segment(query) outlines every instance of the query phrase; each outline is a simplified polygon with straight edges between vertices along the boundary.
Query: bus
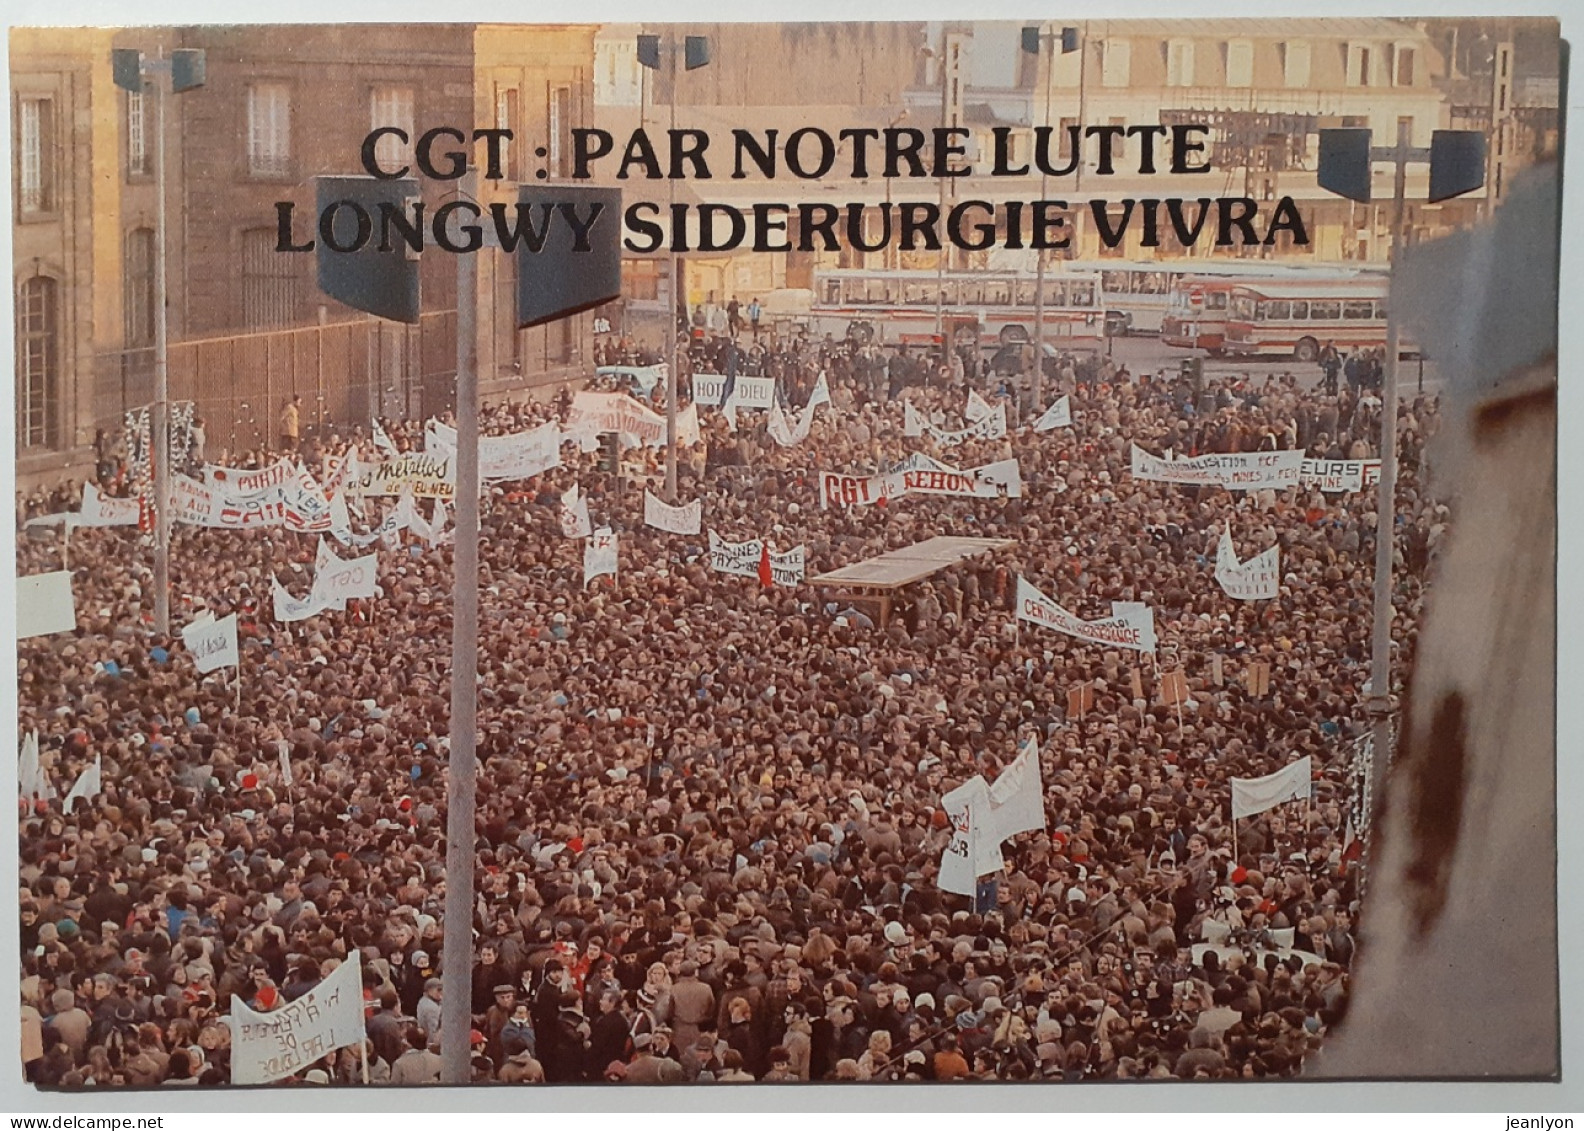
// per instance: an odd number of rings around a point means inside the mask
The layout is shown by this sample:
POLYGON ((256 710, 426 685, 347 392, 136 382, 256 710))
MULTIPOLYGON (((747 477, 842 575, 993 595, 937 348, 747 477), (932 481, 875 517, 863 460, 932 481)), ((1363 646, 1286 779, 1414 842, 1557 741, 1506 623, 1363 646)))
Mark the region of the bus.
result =
POLYGON ((1220 356, 1223 350, 1227 307, 1236 281, 1224 277, 1192 275, 1174 278, 1169 296, 1167 310, 1162 320, 1160 336, 1162 343, 1173 347, 1205 350, 1212 356, 1220 356))
MULTIPOLYGON (((951 345, 985 348, 1033 341, 1036 315, 1036 277, 1031 273, 1003 271, 971 271, 834 269, 818 271, 810 317, 814 334, 886 345, 932 344, 935 339, 938 312, 943 333, 951 345)), ((1098 280, 1091 275, 1070 276, 1051 270, 1044 279, 1044 336, 1049 343, 1096 348, 1104 336, 1104 312, 1098 293, 1098 280)))
POLYGON ((1387 337, 1387 296, 1390 280, 1383 274, 1363 274, 1325 279, 1245 281, 1234 286, 1229 297, 1223 351, 1237 356, 1288 355, 1301 362, 1313 362, 1329 343, 1344 352, 1385 346, 1387 337))

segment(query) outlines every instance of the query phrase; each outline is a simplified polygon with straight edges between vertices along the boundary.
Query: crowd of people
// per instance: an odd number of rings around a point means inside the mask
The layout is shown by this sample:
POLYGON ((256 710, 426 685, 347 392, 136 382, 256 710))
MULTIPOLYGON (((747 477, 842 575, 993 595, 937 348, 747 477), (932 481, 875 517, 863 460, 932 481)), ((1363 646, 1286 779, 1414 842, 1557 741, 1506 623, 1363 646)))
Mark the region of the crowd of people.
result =
MULTIPOLYGON (((702 442, 679 453, 679 500, 702 499, 705 531, 806 548, 808 577, 940 534, 1012 538, 1014 548, 962 562, 902 591, 890 618, 843 614, 829 592, 712 572, 705 539, 644 526, 643 495, 664 479, 661 449, 631 448, 615 474, 569 443, 557 470, 488 488, 481 516, 476 940, 470 997, 474 1079, 499 1083, 1274 1078, 1296 1075, 1345 1016, 1359 900, 1350 746, 1364 732, 1375 508, 1374 492, 1228 491, 1135 481, 1129 446, 1186 454, 1299 448, 1336 459, 1377 453, 1381 402, 1360 386, 1327 393, 1313 375, 1192 382, 1173 374, 1133 375, 1100 357, 1061 356, 1045 396, 1070 395, 1073 427, 1033 432, 1031 390, 925 356, 831 341, 741 344, 798 409, 824 372, 832 394, 803 443, 783 448, 766 435, 764 412, 704 413, 702 442), (992 780, 1029 741, 1039 748, 1047 826, 1004 844, 1005 870, 967 898, 936 884, 949 830, 940 798, 975 773, 992 780), (964 468, 1016 457, 1022 497, 958 500, 916 495, 865 508, 822 507, 817 472, 878 473, 919 450, 964 468), (1082 617, 1104 617, 1115 600, 1153 608, 1162 650, 1152 659, 1015 623, 1018 575, 1082 617), (1315 800, 1232 822, 1228 779, 1267 774, 1306 754, 1316 766, 1315 800), (903 399, 948 431, 960 428, 967 389, 1010 398, 1009 434, 945 449, 903 433, 903 399), (573 481, 620 539, 619 572, 584 586, 582 542, 562 536, 557 503, 573 481), (1232 601, 1213 580, 1217 540, 1228 523, 1242 557, 1279 544, 1283 584, 1269 601, 1232 601), (1161 703, 1162 672, 1185 672, 1189 701, 1161 703), (1093 705, 1069 718, 1070 690, 1086 684, 1093 705), (1254 664, 1269 666, 1268 690, 1244 677, 1254 664)), ((379 596, 290 625, 271 615, 271 577, 302 593, 313 573, 317 538, 279 527, 242 531, 177 526, 172 545, 173 622, 238 613, 241 666, 200 677, 179 641, 153 633, 151 553, 135 528, 77 529, 70 538, 77 631, 20 642, 20 717, 60 795, 98 758, 103 791, 65 812, 59 800, 24 803, 20 830, 23 1050, 28 1079, 45 1087, 228 1083, 232 998, 267 1013, 297 999, 358 950, 368 1038, 297 1071, 283 1084, 438 1082, 442 940, 451 636, 451 547, 411 538, 378 549, 379 596)), ((1409 663, 1429 570, 1449 514, 1430 494, 1421 457, 1438 419, 1433 398, 1401 406, 1396 670, 1409 663)), ((314 475, 351 445, 375 460, 367 427, 290 438, 314 475)), ((567 411, 568 397, 487 407, 486 432, 513 433, 567 411)), ((19 497, 19 520, 72 507, 80 483, 19 497)), ((60 568, 53 539, 18 538, 19 574, 60 568)), ((424 421, 383 421, 397 448, 422 450, 424 421)), ((100 459, 100 487, 123 494, 134 479, 123 463, 100 459)), ((277 451, 217 451, 216 463, 264 467, 277 451)), ((351 509, 361 530, 380 521, 373 501, 351 509)))

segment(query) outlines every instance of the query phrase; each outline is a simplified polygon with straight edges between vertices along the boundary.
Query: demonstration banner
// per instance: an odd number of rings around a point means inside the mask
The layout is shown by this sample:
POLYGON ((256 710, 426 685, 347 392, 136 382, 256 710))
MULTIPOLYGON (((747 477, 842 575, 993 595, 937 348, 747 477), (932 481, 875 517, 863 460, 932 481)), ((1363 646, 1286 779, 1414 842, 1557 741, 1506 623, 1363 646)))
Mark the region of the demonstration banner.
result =
POLYGON ((331 550, 328 543, 321 538, 318 545, 315 576, 310 599, 318 598, 327 606, 343 608, 347 599, 372 599, 376 594, 376 576, 377 554, 349 560, 342 560, 331 550))
POLYGON ((822 507, 831 507, 872 505, 909 494, 941 495, 966 498, 1022 497, 1020 470, 1016 460, 1004 460, 972 469, 960 470, 918 453, 894 472, 873 476, 854 476, 828 472, 820 474, 822 507))
POLYGON ((768 431, 772 439, 783 448, 798 445, 809 435, 815 410, 819 405, 831 402, 826 375, 822 371, 808 401, 802 410, 796 424, 792 424, 779 402, 773 402, 770 408, 768 431))
POLYGON ((1151 653, 1158 648, 1152 609, 1138 603, 1113 603, 1112 617, 1090 622, 1085 621, 1056 604, 1019 575, 1017 589, 1017 618, 1093 643, 1151 653))
POLYGON ((482 436, 479 440, 479 470, 481 481, 501 481, 527 479, 559 466, 561 437, 559 424, 552 421, 530 431, 502 436, 482 436))
POLYGON ((964 417, 968 422, 973 423, 988 418, 996 411, 983 397, 977 390, 970 390, 967 403, 964 412, 964 417))
POLYGON ((106 527, 113 526, 137 526, 139 518, 139 501, 135 498, 120 498, 102 495, 94 484, 85 482, 80 512, 74 516, 68 516, 68 520, 79 526, 106 527))
POLYGON ((73 631, 77 625, 71 570, 17 577, 15 594, 16 606, 16 637, 20 639, 73 631))
POLYGON ((585 547, 584 557, 585 587, 595 578, 608 574, 614 576, 618 569, 618 557, 617 536, 607 527, 602 527, 589 538, 585 547))
POLYGON ((41 762, 41 754, 37 730, 32 730, 24 736, 19 753, 19 797, 30 803, 41 800, 46 801, 57 797, 57 792, 41 762))
POLYGON ((278 579, 272 577, 273 614, 276 620, 286 624, 304 620, 335 608, 334 603, 325 601, 321 594, 311 591, 307 597, 299 599, 292 596, 280 583, 278 579))
POLYGON ((1053 430, 1060 427, 1070 427, 1072 423, 1069 396, 1063 395, 1033 423, 1032 428, 1037 433, 1053 430))
MULTIPOLYGON (((760 577, 762 564, 766 561, 767 543, 760 538, 737 543, 724 541, 712 529, 709 533, 709 561, 712 570, 733 576, 760 577)), ((782 553, 768 553, 768 562, 772 583, 781 586, 795 586, 805 577, 805 547, 800 545, 782 553)))
POLYGON ((1280 583, 1279 547, 1275 545, 1245 562, 1239 563, 1228 524, 1218 543, 1215 572, 1216 579, 1228 596, 1240 600, 1262 600, 1277 597, 1280 583))
MULTIPOLYGON (((732 393, 732 403, 737 408, 767 410, 775 400, 775 379, 771 377, 754 377, 738 375, 735 380, 732 393)), ((725 375, 697 373, 691 377, 692 401, 707 407, 722 407, 722 401, 728 379, 725 375)))
POLYGON ((1020 833, 1046 828, 1046 819, 1037 743, 1031 743, 1024 747, 1016 758, 1004 768, 988 790, 989 809, 985 821, 986 835, 1000 842, 1020 833))
POLYGON ((1311 756, 1306 756, 1291 763, 1282 769, 1263 777, 1250 779, 1231 778, 1231 807, 1234 820, 1258 814, 1284 802, 1309 799, 1312 791, 1311 756))
POLYGON ((63 813, 70 815, 77 800, 87 800, 102 793, 102 754, 96 754, 94 762, 83 770, 76 781, 63 799, 62 804, 63 813))
POLYGON ((904 402, 904 435, 909 437, 928 436, 941 446, 955 446, 970 440, 983 439, 998 439, 1007 435, 1007 414, 1005 402, 991 409, 986 404, 987 413, 961 431, 947 432, 938 428, 912 406, 910 402, 904 402))
POLYGON ((349 957, 315 987, 275 1012, 257 1013, 233 994, 229 1022, 231 1030, 230 1058, 233 1084, 266 1084, 293 1075, 340 1048, 361 1043, 366 1038, 360 952, 350 948, 349 957))
POLYGON ((372 421, 372 439, 375 446, 379 449, 391 455, 398 454, 398 450, 379 421, 376 419, 372 421))
POLYGON ((425 425, 425 454, 438 459, 448 459, 455 456, 457 444, 457 432, 454 426, 447 425, 435 419, 429 419, 425 425))
POLYGON ((404 455, 360 468, 361 474, 348 482, 348 493, 356 497, 397 497, 406 489, 417 498, 453 498, 455 490, 455 462, 453 456, 439 456, 425 453, 404 455))
POLYGON ((1212 485, 1231 490, 1280 489, 1298 485, 1303 456, 1302 450, 1247 453, 1210 454, 1184 459, 1166 460, 1152 455, 1134 444, 1131 451, 1131 472, 1135 479, 1186 485, 1212 485))
POLYGON ((343 457, 330 456, 325 460, 326 478, 322 488, 325 498, 332 503, 346 492, 349 482, 360 477, 357 449, 354 445, 343 457))
POLYGON ((234 469, 207 463, 203 469, 204 483, 222 491, 229 497, 239 498, 257 494, 270 488, 282 486, 295 476, 297 465, 290 457, 283 457, 267 467, 257 470, 234 469))
POLYGON ((217 620, 210 616, 203 620, 194 622, 181 629, 184 645, 193 658, 198 671, 204 675, 222 667, 239 667, 238 616, 234 613, 217 620))
POLYGON ((673 506, 665 503, 646 489, 644 495, 644 524, 648 526, 674 533, 695 535, 701 532, 702 499, 680 506, 673 506))
POLYGON ((682 447, 689 447, 699 443, 702 437, 698 413, 698 406, 692 402, 678 409, 677 418, 677 444, 682 447))
POLYGON ((626 394, 580 391, 575 395, 566 427, 567 432, 575 434, 592 430, 596 433, 615 432, 633 436, 646 445, 652 445, 665 441, 667 419, 626 394))
POLYGON ((1304 459, 1301 466, 1299 480, 1301 486, 1317 489, 1325 493, 1352 493, 1375 487, 1379 483, 1381 464, 1380 459, 1356 460, 1328 460, 1304 459))
POLYGON ((570 538, 585 538, 592 535, 592 527, 586 498, 581 496, 578 484, 574 483, 560 498, 559 518, 563 536, 570 538))
POLYGON ((988 788, 982 776, 977 775, 942 797, 941 804, 953 835, 942 853, 937 883, 941 890, 971 897, 975 896, 977 876, 1000 871, 1004 863, 999 840, 988 833, 985 824, 990 805, 988 788))

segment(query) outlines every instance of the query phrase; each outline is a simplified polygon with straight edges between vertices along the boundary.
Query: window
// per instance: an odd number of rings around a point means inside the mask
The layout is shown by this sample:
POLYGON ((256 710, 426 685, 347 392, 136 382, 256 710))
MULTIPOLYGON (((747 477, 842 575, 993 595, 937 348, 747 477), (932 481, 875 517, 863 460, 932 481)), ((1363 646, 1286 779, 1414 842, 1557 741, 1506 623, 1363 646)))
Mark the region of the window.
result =
POLYGON ((1288 88, 1306 88, 1310 85, 1311 61, 1311 45, 1305 41, 1296 41, 1284 44, 1284 85, 1288 88))
POLYGON ((248 169, 252 176, 284 176, 290 173, 290 87, 282 82, 250 85, 248 92, 248 169))
POLYGON ((1068 299, 1069 305, 1077 307, 1091 307, 1095 306, 1094 295, 1094 286, 1092 281, 1075 281, 1070 281, 1068 299))
POLYGON ((1031 308, 1036 306, 1035 286, 1033 281, 1025 280, 1020 280, 1015 283, 1016 305, 1031 308))
POLYGON ((394 170, 407 163, 406 154, 414 137, 414 97, 412 89, 403 87, 375 87, 371 96, 371 130, 393 126, 403 131, 410 141, 406 146, 394 135, 383 135, 376 144, 376 158, 381 167, 388 170, 394 170))
POLYGON ((20 98, 18 107, 19 127, 18 159, 20 210, 23 214, 49 212, 55 208, 53 171, 55 148, 53 142, 54 123, 52 98, 20 98))
POLYGON ((299 258, 275 252, 276 234, 274 228, 258 228, 242 232, 243 315, 245 328, 251 330, 274 328, 290 324, 296 319, 298 303, 298 280, 294 266, 299 258))
POLYGON ((150 160, 147 143, 147 100, 142 92, 127 92, 127 172, 129 176, 143 176, 151 173, 150 160))
POLYGON ((124 267, 125 304, 124 308, 125 346, 129 348, 147 347, 153 344, 155 333, 155 263, 156 257, 155 230, 148 228, 137 228, 127 234, 124 267))
POLYGON ((1248 87, 1252 85, 1254 51, 1253 42, 1245 40, 1229 41, 1226 48, 1226 82, 1229 87, 1248 87))
POLYGON ((1047 307, 1064 307, 1069 305, 1070 296, 1066 281, 1047 279, 1045 285, 1045 302, 1047 307))
POLYGON ((1342 313, 1343 319, 1367 320, 1373 317, 1373 300, 1363 299, 1365 300, 1349 300, 1344 303, 1342 313))
POLYGON ((574 124, 572 119, 571 88, 564 86, 552 89, 549 104, 549 170, 554 177, 566 177, 570 175, 571 133, 574 124))
POLYGON ((1394 85, 1402 87, 1410 87, 1414 85, 1415 63, 1415 53, 1412 47, 1397 46, 1395 50, 1394 85))
POLYGON ((518 93, 516 89, 497 88, 496 101, 496 128, 511 131, 514 137, 501 141, 501 170, 506 180, 521 180, 521 174, 513 163, 513 158, 516 154, 515 142, 518 126, 518 93))
POLYGON ((1345 84, 1351 86, 1371 86, 1371 50, 1367 45, 1349 44, 1345 84))
POLYGON ((984 301, 987 305, 1004 307, 1011 305, 1011 282, 1004 280, 992 280, 985 280, 984 287, 984 301))
POLYGON ((1194 79, 1194 43, 1190 40, 1171 40, 1167 46, 1167 77, 1166 81, 1168 86, 1192 86, 1194 79))
POLYGON ((1341 306, 1340 301, 1326 300, 1328 301, 1314 300, 1310 302, 1310 320, 1336 321, 1340 316, 1341 306))
POLYGON ((19 449, 53 447, 56 441, 58 402, 57 286, 54 280, 39 275, 22 283, 17 297, 16 318, 17 435, 19 449))
POLYGON ((1260 305, 1267 319, 1273 321, 1281 321, 1288 320, 1291 316, 1291 304, 1286 300, 1268 300, 1260 305))
POLYGON ((1106 87, 1123 87, 1128 85, 1130 78, 1130 41, 1123 39, 1106 39, 1103 46, 1102 85, 1106 87))
POLYGON ((1309 316, 1309 303, 1305 300, 1293 300, 1291 308, 1291 317, 1296 320, 1308 320, 1309 316))

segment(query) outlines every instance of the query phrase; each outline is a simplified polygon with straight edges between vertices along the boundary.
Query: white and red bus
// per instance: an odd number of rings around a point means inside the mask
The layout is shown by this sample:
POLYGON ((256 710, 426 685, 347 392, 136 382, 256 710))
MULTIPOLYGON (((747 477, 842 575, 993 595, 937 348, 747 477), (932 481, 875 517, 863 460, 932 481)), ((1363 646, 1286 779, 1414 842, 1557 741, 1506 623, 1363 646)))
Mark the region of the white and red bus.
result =
POLYGON ((1387 296, 1390 280, 1383 274, 1361 274, 1325 279, 1242 281, 1233 286, 1229 299, 1222 350, 1238 356, 1287 355, 1304 362, 1315 361, 1328 343, 1343 352, 1385 346, 1387 335, 1387 296))
POLYGON ((1166 312, 1162 318, 1160 338, 1163 344, 1179 348, 1202 349, 1214 356, 1220 356, 1223 346, 1229 300, 1236 281, 1222 277, 1194 275, 1174 278, 1166 312))
MULTIPOLYGON (((1036 315, 1036 277, 1031 272, 973 271, 832 269, 818 272, 809 316, 815 334, 887 344, 929 344, 935 341, 937 320, 950 343, 982 348, 1033 341, 1036 315)), ((1095 275, 1070 276, 1052 270, 1044 279, 1043 335, 1048 344, 1096 347, 1104 337, 1104 310, 1095 275)))

